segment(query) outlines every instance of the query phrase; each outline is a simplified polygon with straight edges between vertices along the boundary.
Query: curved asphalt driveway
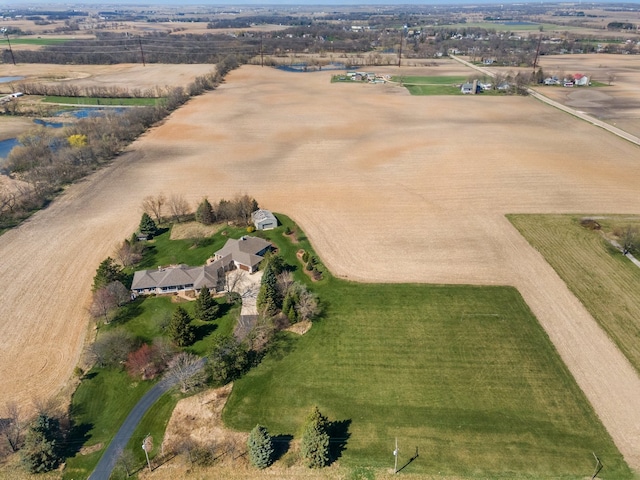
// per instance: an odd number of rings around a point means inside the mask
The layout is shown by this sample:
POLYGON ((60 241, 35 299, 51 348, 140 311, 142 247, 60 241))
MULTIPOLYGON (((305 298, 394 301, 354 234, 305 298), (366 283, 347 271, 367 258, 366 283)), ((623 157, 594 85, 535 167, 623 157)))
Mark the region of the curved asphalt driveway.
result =
POLYGON ((154 403, 177 382, 172 379, 164 379, 150 389, 139 401, 134 407, 126 418, 104 453, 93 472, 89 477, 89 480, 108 480, 115 466, 119 456, 126 446, 135 429, 145 413, 154 403))
MULTIPOLYGON (((108 480, 115 466, 120 454, 125 448, 128 442, 143 416, 147 411, 161 396, 178 383, 179 379, 171 376, 164 379, 152 387, 138 402, 133 408, 108 446, 93 472, 89 477, 89 480, 108 480)), ((194 374, 204 366, 206 359, 203 358, 199 361, 188 369, 194 374)))

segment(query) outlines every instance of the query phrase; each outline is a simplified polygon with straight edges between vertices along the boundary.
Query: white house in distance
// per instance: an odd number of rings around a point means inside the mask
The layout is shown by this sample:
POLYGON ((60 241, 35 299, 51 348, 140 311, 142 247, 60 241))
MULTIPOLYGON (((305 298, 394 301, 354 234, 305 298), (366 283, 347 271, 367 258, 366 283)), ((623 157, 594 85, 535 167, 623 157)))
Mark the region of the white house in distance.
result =
POLYGON ((267 230, 272 229, 277 227, 278 223, 277 219, 271 212, 267 210, 260 209, 252 213, 252 219, 255 226, 256 230, 267 230))
POLYGON ((214 257, 203 266, 193 267, 181 264, 150 270, 135 271, 133 279, 131 289, 137 295, 174 293, 180 291, 199 290, 204 286, 213 291, 222 291, 226 285, 225 276, 226 272, 237 268, 252 273, 256 271, 265 254, 273 248, 270 242, 256 237, 244 236, 239 239, 228 239, 223 248, 214 253, 214 257))

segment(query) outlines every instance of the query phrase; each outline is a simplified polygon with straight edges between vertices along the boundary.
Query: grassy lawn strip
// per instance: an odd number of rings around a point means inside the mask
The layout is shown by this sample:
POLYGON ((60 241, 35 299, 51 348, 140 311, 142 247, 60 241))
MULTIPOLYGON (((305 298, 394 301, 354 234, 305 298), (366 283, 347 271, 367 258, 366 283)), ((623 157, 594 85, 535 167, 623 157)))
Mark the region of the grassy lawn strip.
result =
POLYGON ((72 39, 56 38, 17 38, 15 39, 11 39, 11 43, 17 45, 54 45, 63 44, 72 41, 72 39))
POLYGON ((177 403, 182 397, 174 391, 170 391, 163 395, 147 412, 143 417, 128 443, 126 448, 133 454, 138 468, 143 469, 148 468, 144 452, 141 447, 144 438, 150 433, 153 443, 153 447, 149 454, 150 460, 161 454, 161 446, 166 428, 174 408, 177 403))
POLYGON ((153 106, 163 99, 153 98, 109 98, 87 97, 52 96, 45 96, 42 101, 49 103, 69 104, 90 105, 104 105, 127 106, 153 106))
POLYGON ((545 334, 518 293, 513 288, 455 286, 355 284, 333 279, 316 289, 327 306, 326 317, 301 339, 282 338, 273 355, 236 384, 222 417, 231 428, 249 430, 258 422, 266 425, 271 433, 296 434, 311 406, 317 404, 330 419, 349 422, 349 437, 340 462, 348 466, 365 465, 377 468, 393 466, 392 449, 397 436, 401 449, 400 465, 408 461, 418 446, 420 457, 404 469, 408 473, 436 473, 486 478, 581 478, 593 471, 593 451, 597 452, 607 466, 607 478, 630 478, 630 471, 545 334))
POLYGON ((467 82, 468 78, 464 76, 393 76, 392 80, 396 82, 400 82, 404 84, 427 85, 454 86, 467 82))
MULTIPOLYGON (((581 216, 561 215, 511 215, 507 217, 533 247, 539 251, 596 320, 619 347, 638 371, 640 371, 640 289, 640 269, 603 239, 599 233, 581 227, 579 223, 581 216)), ((608 215, 597 220, 605 231, 611 231, 615 224, 640 226, 640 219, 629 220, 627 216, 608 215)))

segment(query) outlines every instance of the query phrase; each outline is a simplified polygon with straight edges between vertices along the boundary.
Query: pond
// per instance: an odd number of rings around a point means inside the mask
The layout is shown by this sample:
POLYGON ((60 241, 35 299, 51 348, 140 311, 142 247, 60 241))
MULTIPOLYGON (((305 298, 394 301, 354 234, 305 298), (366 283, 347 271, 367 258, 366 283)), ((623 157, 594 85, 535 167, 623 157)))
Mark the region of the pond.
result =
POLYGON ((24 77, 22 76, 3 76, 5 77, 0 77, 0 83, 7 83, 24 79, 24 77))
POLYGON ((7 157, 9 153, 13 148, 14 147, 19 144, 18 140, 16 138, 13 138, 9 139, 0 141, 0 163, 1 165, 3 159, 7 157))
MULTIPOLYGON (((120 114, 126 110, 126 108, 111 108, 107 109, 101 108, 80 108, 82 109, 66 110, 61 110, 53 114, 53 116, 68 116, 80 119, 99 116, 106 114, 108 112, 120 114)), ((0 166, 5 158, 8 156, 12 148, 20 144, 17 138, 11 138, 0 142, 0 166)), ((50 128, 61 128, 70 124, 62 121, 54 121, 39 119, 34 119, 33 122, 38 125, 50 128)))
POLYGON ((310 72, 328 70, 344 70, 348 68, 345 64, 337 63, 332 63, 325 65, 320 66, 316 65, 311 65, 304 63, 296 63, 298 64, 282 65, 275 68, 285 71, 294 72, 310 72))

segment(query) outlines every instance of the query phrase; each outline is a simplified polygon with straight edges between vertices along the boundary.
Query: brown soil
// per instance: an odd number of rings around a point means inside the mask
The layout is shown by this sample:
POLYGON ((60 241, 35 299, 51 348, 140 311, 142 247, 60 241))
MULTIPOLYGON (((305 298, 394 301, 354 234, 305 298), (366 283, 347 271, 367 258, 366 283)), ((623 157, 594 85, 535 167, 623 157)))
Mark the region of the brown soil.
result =
MULTIPOLYGON (((19 228, 0 237, 0 300, 4 313, 0 322, 0 380, 0 405, 9 398, 28 404, 33 397, 48 397, 62 390, 79 358, 88 323, 91 278, 99 262, 112 253, 115 244, 130 235, 139 221, 141 199, 146 195, 182 193, 194 205, 205 195, 212 199, 248 192, 265 208, 286 213, 300 224, 325 264, 335 275, 370 282, 417 282, 515 285, 534 312, 630 465, 640 469, 640 378, 559 277, 503 216, 507 213, 640 213, 640 168, 635 147, 604 131, 529 98, 468 96, 444 97, 412 97, 403 88, 386 85, 330 84, 331 72, 296 74, 258 67, 244 67, 231 73, 220 89, 189 102, 161 126, 147 133, 111 166, 69 189, 63 196, 19 228)), ((440 67, 401 69, 403 75, 420 75, 468 70, 454 63, 440 67)), ((399 74, 397 67, 374 68, 379 73, 399 74)))

